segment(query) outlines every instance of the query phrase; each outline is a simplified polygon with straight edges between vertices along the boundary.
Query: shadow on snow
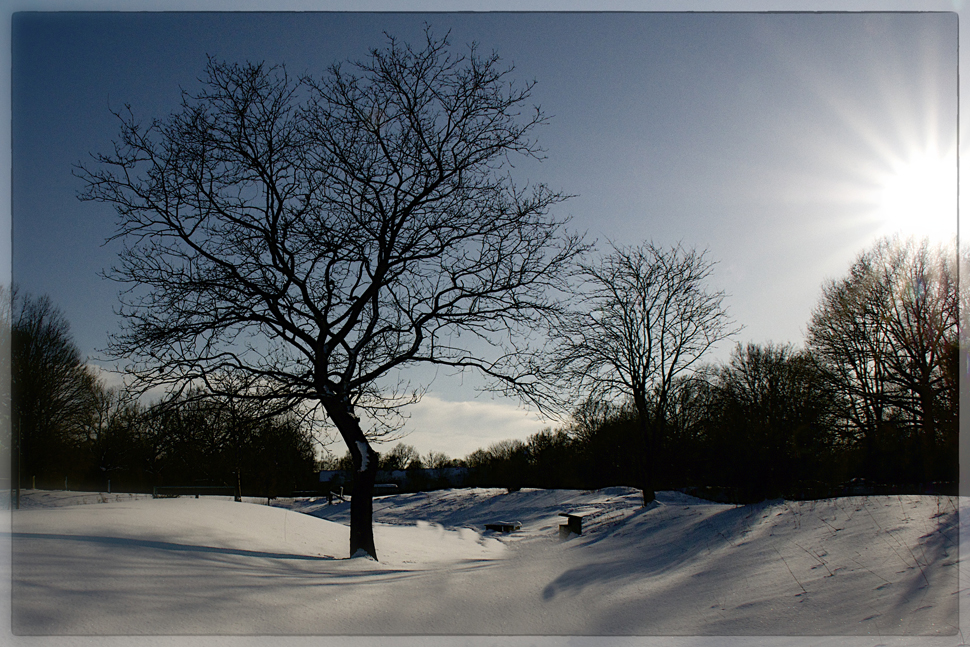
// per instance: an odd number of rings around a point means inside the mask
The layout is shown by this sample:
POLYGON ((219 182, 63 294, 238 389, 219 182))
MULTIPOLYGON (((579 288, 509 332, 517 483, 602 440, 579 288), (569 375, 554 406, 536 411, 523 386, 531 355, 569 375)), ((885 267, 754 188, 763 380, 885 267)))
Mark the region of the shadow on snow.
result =
POLYGON ((153 540, 87 535, 52 534, 48 533, 32 533, 12 532, 14 533, 2 533, 14 540, 38 540, 75 541, 111 545, 116 545, 173 551, 208 553, 270 559, 320 561, 333 561, 336 557, 290 554, 247 550, 241 549, 191 545, 153 540))

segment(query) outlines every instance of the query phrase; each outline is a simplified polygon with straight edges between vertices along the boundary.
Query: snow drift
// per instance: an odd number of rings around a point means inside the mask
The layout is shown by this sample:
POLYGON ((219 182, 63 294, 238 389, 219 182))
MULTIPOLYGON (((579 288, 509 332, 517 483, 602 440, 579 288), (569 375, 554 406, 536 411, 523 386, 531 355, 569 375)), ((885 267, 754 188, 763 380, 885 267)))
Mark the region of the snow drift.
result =
POLYGON ((640 508, 638 491, 614 487, 594 492, 529 490, 466 489, 381 497, 375 500, 375 534, 380 561, 347 557, 349 504, 307 499, 239 503, 214 497, 151 500, 129 496, 27 492, 22 509, 12 513, 12 629, 19 635, 171 634, 380 635, 791 636, 952 636, 958 632, 959 575, 957 498, 940 496, 871 496, 799 502, 771 501, 745 506, 717 504, 666 491, 650 507, 640 508), (583 512, 583 534, 560 542, 558 528, 564 511, 583 512), (485 524, 501 520, 521 522, 521 530, 507 535, 484 530, 485 524))

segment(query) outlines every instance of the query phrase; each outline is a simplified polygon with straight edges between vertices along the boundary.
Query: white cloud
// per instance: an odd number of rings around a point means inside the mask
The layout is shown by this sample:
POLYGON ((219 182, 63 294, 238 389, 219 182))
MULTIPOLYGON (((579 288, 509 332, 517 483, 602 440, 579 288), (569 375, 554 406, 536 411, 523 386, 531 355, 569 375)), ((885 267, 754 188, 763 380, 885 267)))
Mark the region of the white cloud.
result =
POLYGON ((431 451, 442 452, 453 458, 463 458, 475 450, 505 439, 524 439, 542 429, 554 425, 540 419, 537 414, 528 411, 509 401, 492 401, 478 400, 450 402, 427 394, 421 401, 408 407, 405 412, 409 417, 403 428, 409 433, 400 441, 413 446, 423 455, 431 451))

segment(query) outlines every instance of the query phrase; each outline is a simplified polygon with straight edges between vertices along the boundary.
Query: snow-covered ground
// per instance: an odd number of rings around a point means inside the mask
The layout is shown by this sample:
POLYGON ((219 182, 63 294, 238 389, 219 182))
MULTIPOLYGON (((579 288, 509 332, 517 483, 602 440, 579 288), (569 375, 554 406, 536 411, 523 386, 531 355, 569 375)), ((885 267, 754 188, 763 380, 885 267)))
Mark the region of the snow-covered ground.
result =
MULTIPOLYGON (((232 502, 231 497, 157 499, 128 495, 27 491, 11 517, 12 618, 13 640, 33 645, 31 636, 224 634, 255 636, 267 636, 349 635, 348 644, 398 644, 374 635, 460 635, 464 644, 636 644, 748 644, 741 636, 763 636, 763 644, 818 644, 787 636, 851 636, 839 645, 960 644, 958 607, 970 593, 959 586, 958 498, 930 496, 870 496, 806 502, 771 501, 745 506, 715 504, 672 492, 662 492, 652 506, 641 508, 637 490, 611 488, 598 491, 463 489, 382 497, 375 500, 375 533, 380 561, 348 558, 349 504, 310 499, 232 502), (566 511, 585 513, 583 534, 560 542, 558 528, 566 511), (484 530, 486 522, 519 522, 522 529, 509 535, 484 530)), ((73 637, 68 644, 112 644, 73 637)))

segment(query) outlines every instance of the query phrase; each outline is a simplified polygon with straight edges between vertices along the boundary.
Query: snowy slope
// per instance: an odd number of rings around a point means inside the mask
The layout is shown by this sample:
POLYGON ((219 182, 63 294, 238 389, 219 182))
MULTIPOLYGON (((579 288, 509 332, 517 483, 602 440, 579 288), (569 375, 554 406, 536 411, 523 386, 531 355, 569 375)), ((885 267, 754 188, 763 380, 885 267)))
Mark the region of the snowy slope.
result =
POLYGON ((238 503, 213 497, 156 500, 75 495, 27 492, 22 509, 13 513, 13 629, 22 634, 369 634, 729 636, 839 635, 881 637, 882 644, 905 644, 905 636, 924 635, 919 644, 958 644, 958 579, 956 498, 928 496, 857 497, 810 502, 775 501, 735 508, 664 491, 649 508, 641 508, 635 490, 613 488, 596 492, 474 489, 379 497, 374 504, 379 561, 347 558, 349 505, 307 500, 238 503), (559 511, 586 512, 583 536, 558 541, 559 511), (520 521, 521 531, 507 535, 484 530, 485 522, 520 521))
MULTIPOLYGON (((770 502, 740 507, 711 503, 676 493, 662 492, 656 505, 641 510, 638 491, 615 488, 592 493, 530 490, 508 494, 501 490, 455 490, 384 498, 375 505, 375 520, 400 524, 423 518, 448 528, 469 525, 481 528, 491 519, 521 520, 523 532, 505 539, 513 549, 516 586, 529 591, 528 601, 541 596, 541 622, 528 618, 507 626, 511 632, 614 634, 932 634, 956 631, 957 539, 954 498, 905 496, 832 499, 815 502, 770 502), (561 544, 554 539, 560 511, 574 508, 593 513, 584 520, 584 535, 561 544), (580 600, 582 609, 572 609, 572 599, 580 600)), ((299 503, 297 508, 322 517, 346 522, 349 506, 299 503)), ((488 621, 468 620, 473 631, 488 628, 488 621)))

